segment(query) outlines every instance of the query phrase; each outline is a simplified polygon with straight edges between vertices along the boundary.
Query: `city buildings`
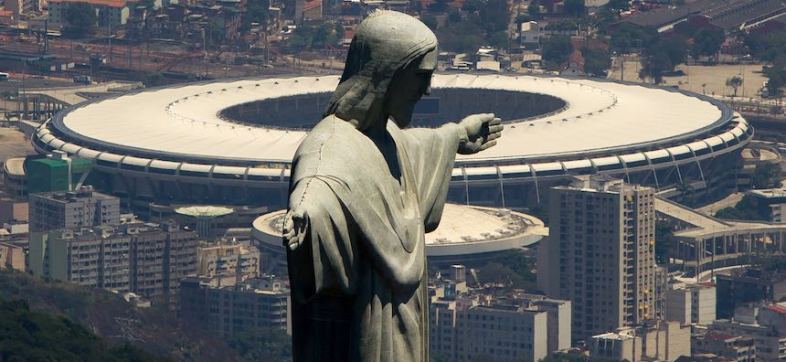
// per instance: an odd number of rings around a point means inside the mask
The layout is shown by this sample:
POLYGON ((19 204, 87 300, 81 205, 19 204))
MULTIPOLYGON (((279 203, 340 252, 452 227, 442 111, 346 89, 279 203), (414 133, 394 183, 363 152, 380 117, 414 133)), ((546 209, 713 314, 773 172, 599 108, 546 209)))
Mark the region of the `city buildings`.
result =
POLYGON ((84 186, 75 191, 31 194, 29 204, 29 220, 31 233, 44 232, 57 229, 76 229, 104 225, 117 225, 120 221, 120 202, 118 198, 106 195, 93 191, 92 187, 84 186))
POLYGON ((462 265, 453 265, 446 279, 441 277, 432 283, 430 289, 432 297, 429 316, 430 354, 435 357, 451 361, 472 361, 483 356, 489 356, 496 361, 537 361, 556 351, 571 348, 571 301, 553 299, 540 295, 529 294, 519 291, 513 291, 504 295, 495 295, 482 289, 469 289, 466 282, 466 268, 462 265))
POLYGON ((197 274, 204 277, 217 277, 238 278, 242 279, 251 278, 259 277, 261 256, 259 250, 255 247, 235 242, 227 241, 220 241, 216 243, 205 243, 200 245, 197 250, 197 274))
POLYGON ((676 361, 680 356, 691 356, 691 328, 687 326, 681 326, 679 322, 665 322, 659 321, 652 324, 647 324, 637 327, 621 329, 615 332, 598 335, 592 337, 589 344, 591 358, 607 358, 612 360, 643 361, 676 361))
POLYGON ((24 247, 8 243, 0 242, 0 269, 11 269, 19 271, 26 271, 24 247))
POLYGON ((770 302, 782 300, 786 295, 786 275, 782 273, 768 271, 762 268, 756 267, 746 267, 741 269, 735 270, 727 274, 719 274, 715 275, 717 288, 717 318, 730 318, 734 315, 737 308, 747 303, 758 302, 770 302))
POLYGON ((665 309, 664 314, 666 320, 679 322, 684 325, 692 324, 705 325, 712 323, 716 318, 716 287, 710 283, 702 283, 700 284, 690 284, 677 286, 673 289, 666 291, 665 296, 665 309))
POLYGON ((182 279, 180 289, 180 315, 186 321, 199 326, 212 333, 227 338, 232 337, 240 333, 267 328, 275 328, 291 332, 291 322, 289 318, 289 291, 282 281, 272 277, 252 278, 237 282, 231 281, 225 281, 220 278, 198 277, 194 276, 182 279))
POLYGON ((762 306, 751 305, 738 308, 733 319, 716 321, 710 326, 710 330, 731 335, 747 336, 753 339, 755 351, 756 361, 773 361, 786 359, 786 303, 777 303, 762 306))
POLYGON ((728 358, 729 361, 740 362, 755 362, 756 352, 753 338, 741 335, 737 335, 716 331, 706 331, 706 333, 695 336, 692 340, 692 350, 694 354, 710 354, 716 356, 728 358))
POLYGON ((60 229, 47 232, 31 234, 29 246, 29 260, 30 272, 36 276, 71 282, 84 286, 109 289, 121 292, 133 292, 146 298, 164 298, 160 300, 169 304, 176 302, 179 280, 196 272, 196 250, 198 238, 195 232, 181 229, 177 224, 126 224, 119 226, 102 225, 89 228, 60 229))
POLYGON ((538 285, 550 297, 571 300, 573 307, 573 339, 580 339, 634 325, 656 317, 656 267, 654 259, 654 237, 655 223, 654 192, 651 188, 625 184, 620 180, 614 180, 603 177, 584 177, 576 179, 572 186, 553 187, 549 199, 550 237, 548 243, 541 243, 538 253, 538 285))
POLYGON ((66 15, 68 7, 72 4, 85 4, 89 6, 91 10, 95 12, 97 21, 96 26, 104 28, 115 28, 126 23, 129 16, 129 8, 126 0, 48 0, 49 21, 56 26, 64 26, 68 25, 68 19, 66 15))

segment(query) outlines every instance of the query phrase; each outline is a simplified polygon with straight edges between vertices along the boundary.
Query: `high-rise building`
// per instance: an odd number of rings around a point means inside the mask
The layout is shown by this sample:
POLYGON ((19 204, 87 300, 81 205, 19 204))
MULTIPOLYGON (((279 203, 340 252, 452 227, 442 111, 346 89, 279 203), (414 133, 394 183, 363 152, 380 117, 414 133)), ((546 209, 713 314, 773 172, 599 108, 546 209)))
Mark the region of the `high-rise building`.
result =
POLYGON ((452 361, 471 361, 485 358, 501 362, 512 361, 539 361, 553 352, 571 347, 570 318, 571 301, 548 299, 541 295, 522 294, 498 298, 485 294, 454 293, 456 285, 451 281, 436 288, 444 291, 435 290, 435 299, 431 301, 429 314, 430 354, 436 358, 452 361))
POLYGON ((164 302, 171 304, 176 302, 180 279, 196 273, 196 251, 198 240, 196 232, 182 229, 175 223, 151 224, 134 223, 115 226, 98 226, 93 228, 63 229, 31 234, 29 246, 29 264, 31 273, 36 276, 71 282, 86 286, 110 289, 124 292, 129 291, 146 298, 162 297, 164 302))
POLYGON ((103 226, 92 229, 84 228, 74 230, 70 229, 63 229, 31 235, 29 249, 30 270, 33 275, 63 281, 67 281, 84 286, 109 289, 124 292, 129 291, 130 267, 129 261, 130 239, 128 235, 115 233, 112 227, 103 226))
POLYGON ((176 223, 166 222, 159 225, 137 223, 121 225, 122 232, 131 237, 130 252, 131 273, 130 278, 130 290, 139 295, 148 298, 164 295, 169 297, 169 303, 176 303, 180 279, 197 272, 196 259, 198 238, 195 232, 181 229, 176 223))
POLYGON ((656 306, 656 268, 654 256, 655 226, 654 192, 651 188, 625 184, 621 181, 601 176, 576 178, 571 186, 552 187, 549 202, 550 237, 547 243, 541 243, 538 259, 538 284, 549 297, 571 300, 573 307, 573 339, 580 339, 634 325, 657 317, 656 306))
POLYGON ((120 223, 120 203, 118 198, 93 191, 92 187, 84 186, 73 192, 58 192, 31 194, 29 204, 29 221, 31 233, 42 232, 59 229, 72 229, 89 228, 102 225, 116 225, 120 223))

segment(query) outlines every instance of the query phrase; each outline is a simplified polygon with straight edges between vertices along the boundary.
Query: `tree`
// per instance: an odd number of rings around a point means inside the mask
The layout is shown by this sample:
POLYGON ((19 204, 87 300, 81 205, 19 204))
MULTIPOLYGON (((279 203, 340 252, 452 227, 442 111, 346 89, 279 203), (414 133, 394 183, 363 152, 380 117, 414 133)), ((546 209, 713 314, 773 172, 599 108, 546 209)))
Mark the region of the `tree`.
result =
POLYGON ((722 45, 725 40, 725 35, 723 30, 719 29, 708 29, 704 28, 697 31, 693 37, 693 43, 691 50, 694 57, 703 56, 715 56, 720 50, 722 45))
POLYGON ((763 73, 768 80, 765 86, 770 97, 780 98, 783 93, 783 87, 786 86, 786 55, 780 55, 771 65, 763 67, 763 73))
POLYGON ((643 80, 648 77, 652 79, 654 84, 658 84, 662 82, 662 78, 664 73, 673 71, 677 64, 684 63, 687 55, 685 38, 677 36, 667 36, 659 39, 646 48, 642 59, 642 68, 639 75, 643 80))
POLYGON ((540 6, 537 0, 532 0, 534 1, 531 1, 527 8, 527 12, 533 19, 537 20, 541 19, 542 15, 540 10, 540 6))
POLYGON ((668 258, 669 252, 674 245, 676 241, 673 234, 673 228, 668 222, 660 221, 656 223, 655 234, 656 241, 655 242, 655 258, 657 263, 662 264, 668 263, 668 258))
POLYGON ((241 27, 244 31, 248 31, 251 27, 251 23, 263 24, 263 25, 267 23, 269 4, 270 4, 268 0, 253 0, 247 2, 246 9, 242 16, 242 22, 241 27))
POLYGON ((645 28, 628 23, 622 23, 611 36, 610 43, 610 48, 619 53, 629 53, 634 50, 643 48, 652 43, 656 39, 658 35, 656 30, 649 28, 645 28))
POLYGON ((585 47, 581 49, 581 51, 585 61, 584 68, 584 72, 589 75, 601 77, 606 75, 607 72, 611 65, 611 58, 609 53, 602 49, 592 49, 585 47))
POLYGON ((511 16, 508 6, 507 0, 487 0, 484 6, 481 7, 479 13, 481 22, 488 33, 490 34, 501 31, 507 31, 511 16))
POLYGON ((733 97, 737 96, 738 89, 743 83, 743 81, 741 77, 736 75, 731 77, 726 80, 726 85, 727 87, 731 87, 733 90, 733 97))
POLYGON ((258 328, 248 330, 237 335, 229 340, 229 345, 239 353, 245 360, 252 361, 288 361, 292 359, 291 352, 291 339, 287 336, 285 332, 277 328, 258 328))
POLYGON ((554 36, 544 41, 542 45, 542 60, 547 63, 548 67, 553 69, 557 68, 567 61, 570 55, 574 51, 573 46, 569 38, 564 36, 554 36))
POLYGON ((583 0, 564 0, 564 10, 567 15, 577 17, 581 17, 586 13, 586 9, 583 0))
POLYGON ((91 33, 95 30, 96 22, 96 16, 95 9, 90 5, 86 3, 70 3, 65 9, 64 15, 65 23, 66 23, 62 30, 63 35, 68 37, 79 38, 83 37, 91 33))
POLYGON ((780 165, 776 163, 762 163, 757 165, 751 178, 752 186, 755 188, 769 188, 776 187, 780 181, 782 172, 781 173, 780 165))
POLYGON ((630 0, 611 0, 604 6, 608 11, 618 16, 622 12, 626 11, 630 9, 630 0))
POLYGON ((758 198, 747 193, 734 207, 729 207, 722 209, 715 213, 715 217, 723 219, 741 220, 770 221, 770 208, 765 202, 760 202, 758 198))
POLYGON ((112 361, 116 362, 127 361, 161 361, 165 359, 157 358, 128 345, 124 345, 117 347, 108 347, 104 341, 82 326, 63 316, 56 316, 31 310, 27 302, 21 300, 11 301, 0 300, 0 361, 112 361))

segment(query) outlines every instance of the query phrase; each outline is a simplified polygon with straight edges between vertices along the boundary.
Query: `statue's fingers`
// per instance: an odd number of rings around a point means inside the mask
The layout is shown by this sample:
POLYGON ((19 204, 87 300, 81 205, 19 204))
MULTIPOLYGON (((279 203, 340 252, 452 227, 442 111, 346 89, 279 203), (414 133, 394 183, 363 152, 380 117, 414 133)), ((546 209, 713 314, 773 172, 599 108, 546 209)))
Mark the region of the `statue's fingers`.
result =
POLYGON ((488 122, 490 126, 500 125, 502 121, 501 120, 500 118, 494 118, 488 122))
POLYGON ((494 113, 480 113, 480 114, 475 115, 481 119, 481 121, 485 123, 490 121, 494 119, 495 117, 494 113))
POLYGON ((498 133, 493 133, 488 136, 486 140, 489 141, 491 141, 501 137, 501 133, 497 132, 498 133))
POLYGON ((497 141, 491 141, 482 145, 480 149, 481 151, 492 147, 496 145, 497 141))
POLYGON ((502 125, 493 125, 489 127, 489 133, 500 133, 504 128, 504 126, 502 125))

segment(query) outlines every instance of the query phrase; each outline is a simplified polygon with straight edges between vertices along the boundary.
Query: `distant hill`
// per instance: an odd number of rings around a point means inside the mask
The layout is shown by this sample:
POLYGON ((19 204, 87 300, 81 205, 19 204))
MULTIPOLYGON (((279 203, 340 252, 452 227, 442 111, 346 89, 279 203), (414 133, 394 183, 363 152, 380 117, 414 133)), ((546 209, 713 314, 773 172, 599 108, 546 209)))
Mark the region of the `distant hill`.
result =
POLYGON ((63 316, 55 316, 47 313, 31 311, 27 303, 21 300, 6 301, 0 299, 0 361, 88 361, 145 362, 166 361, 166 359, 155 357, 137 348, 126 345, 110 347, 105 342, 82 326, 63 316))
MULTIPOLYGON (((178 361, 235 361, 240 360, 237 353, 233 350, 218 336, 210 336, 196 329, 181 325, 174 312, 156 308, 138 309, 125 302, 120 296, 104 290, 81 287, 67 283, 45 281, 22 273, 2 270, 0 274, 0 299, 6 302, 23 300, 32 312, 54 315, 40 318, 53 318, 54 322, 46 322, 47 325, 68 326, 69 321, 60 317, 65 317, 76 322, 104 340, 110 348, 115 347, 114 352, 130 350, 121 346, 128 344, 139 348, 152 355, 178 361)), ((79 333, 74 329, 65 333, 79 333)), ((103 353, 100 347, 95 353, 103 353)), ((13 307, 18 312, 19 306, 13 307)), ((96 341, 99 345, 104 342, 96 341)), ((104 360, 100 358, 92 360, 104 360)))

